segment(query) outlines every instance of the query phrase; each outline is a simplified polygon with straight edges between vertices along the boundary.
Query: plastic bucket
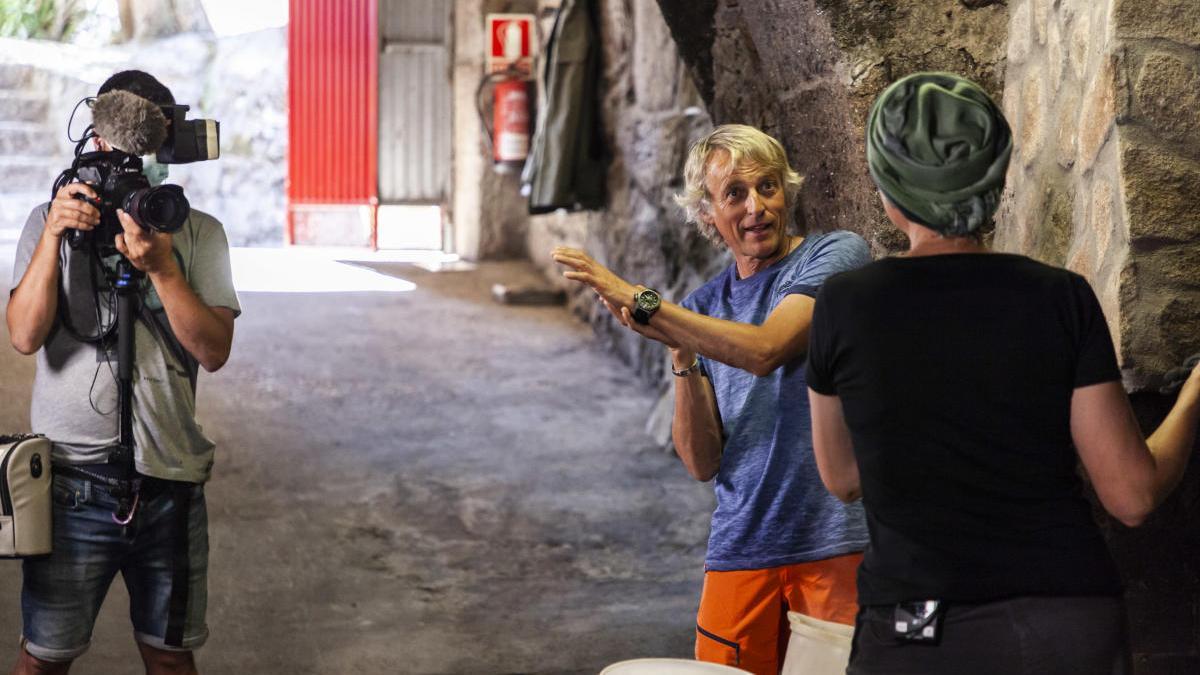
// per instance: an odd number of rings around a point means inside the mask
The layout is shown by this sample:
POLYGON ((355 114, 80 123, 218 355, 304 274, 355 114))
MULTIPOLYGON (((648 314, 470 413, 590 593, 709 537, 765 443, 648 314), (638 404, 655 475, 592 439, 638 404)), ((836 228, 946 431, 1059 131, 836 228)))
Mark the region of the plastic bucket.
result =
POLYGON ((752 675, 745 671, 734 667, 705 662, 680 659, 656 658, 645 658, 624 661, 610 665, 601 671, 600 675, 752 675))
POLYGON ((854 630, 853 626, 816 619, 796 612, 788 612, 791 633, 781 675, 844 675, 848 664, 854 630))

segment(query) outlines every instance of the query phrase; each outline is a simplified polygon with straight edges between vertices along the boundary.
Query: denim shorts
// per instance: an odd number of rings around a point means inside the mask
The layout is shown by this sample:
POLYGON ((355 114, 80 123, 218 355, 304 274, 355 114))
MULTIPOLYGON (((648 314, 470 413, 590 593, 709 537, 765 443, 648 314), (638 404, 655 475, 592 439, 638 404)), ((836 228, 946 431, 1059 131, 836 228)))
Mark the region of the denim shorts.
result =
POLYGON ((137 642, 159 649, 185 651, 201 646, 209 635, 205 624, 208 547, 206 507, 202 485, 160 482, 155 490, 144 490, 131 523, 121 526, 111 517, 118 503, 107 484, 56 474, 53 479, 53 549, 50 555, 24 559, 22 599, 23 641, 28 654, 45 661, 70 661, 87 651, 95 620, 114 576, 120 571, 129 594, 131 619, 137 642), (186 541, 175 534, 186 528, 186 541), (187 505, 186 522, 180 507, 187 505))

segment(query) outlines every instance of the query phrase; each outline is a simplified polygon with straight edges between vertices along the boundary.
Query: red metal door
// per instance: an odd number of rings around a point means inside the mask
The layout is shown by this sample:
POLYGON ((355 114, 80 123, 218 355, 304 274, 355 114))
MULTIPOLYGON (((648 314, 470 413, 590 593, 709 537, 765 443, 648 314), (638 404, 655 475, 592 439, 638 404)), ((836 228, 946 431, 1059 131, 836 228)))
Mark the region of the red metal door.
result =
POLYGON ((289 133, 287 197, 288 217, 286 237, 287 243, 313 243, 323 222, 334 223, 317 217, 325 206, 330 212, 349 207, 367 215, 363 242, 352 241, 357 235, 351 231, 346 242, 375 244, 375 216, 378 204, 378 0, 291 0, 288 30, 289 75, 288 96, 289 133))

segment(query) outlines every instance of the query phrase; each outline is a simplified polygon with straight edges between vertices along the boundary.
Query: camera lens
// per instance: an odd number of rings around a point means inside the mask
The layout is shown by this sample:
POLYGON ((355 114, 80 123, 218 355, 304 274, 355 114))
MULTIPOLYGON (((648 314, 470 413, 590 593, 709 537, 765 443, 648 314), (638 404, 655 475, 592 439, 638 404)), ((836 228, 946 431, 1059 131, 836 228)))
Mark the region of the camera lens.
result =
POLYGON ((182 188, 176 185, 163 185, 154 187, 138 189, 130 192, 125 201, 124 210, 130 214, 139 225, 161 232, 172 233, 181 229, 190 211, 190 205, 183 193, 182 188))

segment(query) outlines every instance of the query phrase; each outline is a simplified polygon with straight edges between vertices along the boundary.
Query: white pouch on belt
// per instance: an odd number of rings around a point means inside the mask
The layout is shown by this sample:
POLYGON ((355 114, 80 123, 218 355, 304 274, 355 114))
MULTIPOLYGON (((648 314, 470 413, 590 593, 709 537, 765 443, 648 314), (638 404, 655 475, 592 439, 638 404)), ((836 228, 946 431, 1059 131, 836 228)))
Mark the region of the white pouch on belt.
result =
POLYGON ((44 437, 33 435, 0 436, 0 557, 25 557, 51 553, 52 543, 51 466, 51 442, 44 437))

